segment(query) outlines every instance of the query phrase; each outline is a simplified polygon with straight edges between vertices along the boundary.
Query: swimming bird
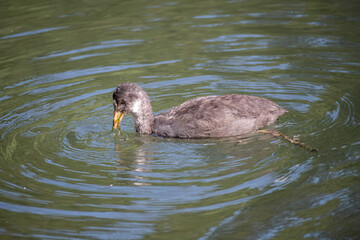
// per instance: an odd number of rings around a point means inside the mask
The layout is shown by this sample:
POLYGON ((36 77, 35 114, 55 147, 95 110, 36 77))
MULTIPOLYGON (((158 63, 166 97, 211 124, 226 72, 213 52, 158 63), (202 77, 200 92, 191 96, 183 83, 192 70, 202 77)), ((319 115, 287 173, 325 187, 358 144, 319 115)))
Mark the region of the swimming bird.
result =
POLYGON ((121 84, 114 90, 113 95, 114 114, 113 117, 113 128, 116 129, 120 127, 121 121, 126 114, 131 114, 135 124, 135 131, 142 135, 151 134, 164 137, 185 138, 217 138, 235 136, 241 135, 252 132, 273 123, 283 114, 288 111, 270 100, 254 96, 233 94, 229 95, 196 97, 153 117, 153 112, 148 94, 138 85, 134 83, 127 82, 121 84))

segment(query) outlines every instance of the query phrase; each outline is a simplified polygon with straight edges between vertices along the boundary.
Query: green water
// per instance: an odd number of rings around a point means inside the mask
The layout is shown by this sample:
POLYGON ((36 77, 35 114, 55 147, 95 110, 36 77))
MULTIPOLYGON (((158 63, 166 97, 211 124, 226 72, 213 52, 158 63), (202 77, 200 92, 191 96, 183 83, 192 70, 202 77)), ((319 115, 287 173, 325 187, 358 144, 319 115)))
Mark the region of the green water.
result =
POLYGON ((360 6, 359 1, 261 1, 257 0, 199 1, 24 1, 15 0, 0 2, 0 239, 7 239, 314 239, 358 239, 360 235, 360 6), (126 81, 136 82, 148 92, 156 114, 195 96, 231 94, 249 94, 268 98, 289 110, 273 127, 290 136, 298 135, 301 140, 320 151, 318 155, 283 140, 260 134, 221 140, 191 140, 167 139, 150 136, 141 137, 134 130, 131 116, 123 119, 121 136, 112 131, 112 91, 119 84, 126 81))

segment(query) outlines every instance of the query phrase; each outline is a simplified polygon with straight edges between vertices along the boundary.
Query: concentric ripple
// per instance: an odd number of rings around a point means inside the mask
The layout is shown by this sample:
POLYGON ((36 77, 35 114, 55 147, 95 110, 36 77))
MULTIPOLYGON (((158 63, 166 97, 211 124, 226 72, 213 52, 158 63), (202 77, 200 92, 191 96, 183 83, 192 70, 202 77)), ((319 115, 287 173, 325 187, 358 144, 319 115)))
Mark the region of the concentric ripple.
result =
MULTIPOLYGON (((2 180, 3 184, 1 210, 12 209, 8 216, 14 218, 20 214, 45 221, 63 220, 66 229, 73 229, 73 221, 81 221, 85 218, 94 222, 91 226, 103 236, 112 232, 114 227, 121 229, 132 228, 143 228, 145 232, 129 233, 129 238, 151 232, 154 223, 170 216, 200 212, 215 211, 243 204, 251 200, 281 189, 298 178, 310 168, 309 162, 294 165, 284 172, 276 173, 277 165, 288 162, 286 157, 272 156, 275 146, 271 136, 253 135, 236 139, 212 140, 193 140, 165 139, 151 136, 141 137, 134 132, 132 120, 129 116, 124 120, 121 133, 111 130, 112 107, 109 103, 112 89, 107 89, 92 91, 87 90, 94 80, 90 79, 73 84, 63 84, 53 87, 45 87, 26 91, 21 95, 29 97, 37 95, 33 101, 28 101, 26 105, 16 108, 2 118, 8 121, 1 136, 10 143, 4 151, 8 159, 17 160, 13 165, 8 165, 3 169, 2 180), (109 226, 106 221, 117 220, 109 226), (11 172, 7 177, 4 172, 11 172)), ((36 228, 30 228, 32 232, 41 232, 44 236, 51 235, 67 236, 66 231, 50 232, 36 228)), ((168 93, 163 91, 156 99, 165 99, 168 93)), ((83 230, 80 236, 87 236, 89 230, 83 230)), ((266 90, 266 94, 272 94, 288 96, 282 93, 270 93, 266 90)), ((223 90, 228 82, 223 81, 223 90)), ((292 88, 297 88, 301 85, 295 84, 292 88)), ((253 92, 261 95, 261 91, 258 87, 258 92, 253 92)), ((264 89, 270 87, 263 83, 264 89)), ((171 86, 170 80, 166 86, 171 86)))
MULTIPOLYGON (((109 103, 112 89, 105 89, 79 94, 93 81, 90 79, 74 84, 61 85, 53 88, 42 87, 41 96, 14 110, 3 117, 11 122, 2 134, 4 139, 12 139, 13 144, 8 145, 8 159, 17 159, 16 168, 9 166, 6 172, 12 172, 7 177, 3 176, 2 201, 1 210, 13 209, 9 215, 15 218, 19 214, 38 218, 48 221, 63 220, 66 229, 73 229, 72 222, 87 219, 95 222, 91 225, 102 237, 114 231, 114 227, 121 229, 132 228, 142 228, 145 232, 129 233, 129 239, 150 232, 156 222, 171 216, 192 213, 211 212, 240 205, 283 188, 294 181, 311 168, 311 161, 293 165, 287 163, 288 158, 284 156, 272 156, 275 146, 271 136, 253 135, 236 139, 212 140, 194 140, 164 139, 151 136, 140 137, 133 130, 132 121, 129 116, 124 120, 121 133, 111 130, 112 107, 109 103), (278 168, 282 163, 290 166, 286 172, 278 168), (110 226, 105 222, 115 220, 110 226)), ((303 85, 297 83, 284 88, 280 93, 266 91, 267 95, 291 101, 285 97, 303 85)), ((248 91, 261 95, 269 88, 265 82, 248 91)), ((65 236, 70 233, 60 231, 50 232, 32 228, 33 232, 42 232, 43 236, 53 235, 65 236)), ((164 91, 155 98, 162 99, 169 95, 164 91)), ((24 96, 31 96, 36 93, 32 90, 23 93, 24 96)), ((89 230, 83 230, 80 236, 87 236, 89 230)), ((222 81, 222 89, 226 89, 226 84, 230 81, 222 81)), ((171 86, 170 80, 166 86, 171 86)))

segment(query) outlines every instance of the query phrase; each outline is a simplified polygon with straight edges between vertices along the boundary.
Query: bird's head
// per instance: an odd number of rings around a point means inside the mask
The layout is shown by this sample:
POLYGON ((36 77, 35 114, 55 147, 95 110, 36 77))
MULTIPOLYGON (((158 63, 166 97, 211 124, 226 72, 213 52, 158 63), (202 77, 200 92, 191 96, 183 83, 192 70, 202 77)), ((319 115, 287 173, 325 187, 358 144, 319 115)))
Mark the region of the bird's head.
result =
POLYGON ((114 108, 113 123, 113 128, 116 129, 120 127, 121 121, 125 115, 130 113, 135 119, 142 114, 142 105, 144 97, 148 99, 147 95, 142 88, 137 85, 133 83, 123 83, 116 88, 113 93, 113 104, 114 108))

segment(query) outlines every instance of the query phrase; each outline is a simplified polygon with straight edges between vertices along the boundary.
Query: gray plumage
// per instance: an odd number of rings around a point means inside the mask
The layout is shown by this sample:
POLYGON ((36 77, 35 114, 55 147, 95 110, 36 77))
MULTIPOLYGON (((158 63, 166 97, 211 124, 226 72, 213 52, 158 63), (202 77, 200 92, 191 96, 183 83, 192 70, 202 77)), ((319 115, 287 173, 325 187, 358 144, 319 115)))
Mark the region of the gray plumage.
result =
POLYGON ((135 124, 135 130, 141 134, 154 134, 165 137, 192 138, 214 138, 234 136, 245 134, 259 129, 276 121, 278 117, 288 111, 268 99, 253 96, 232 94, 232 95, 198 97, 187 101, 158 115, 153 116, 149 97, 143 89, 134 83, 123 83, 116 88, 113 94, 114 104, 114 110, 123 112, 126 114, 130 113, 133 117, 135 124))

